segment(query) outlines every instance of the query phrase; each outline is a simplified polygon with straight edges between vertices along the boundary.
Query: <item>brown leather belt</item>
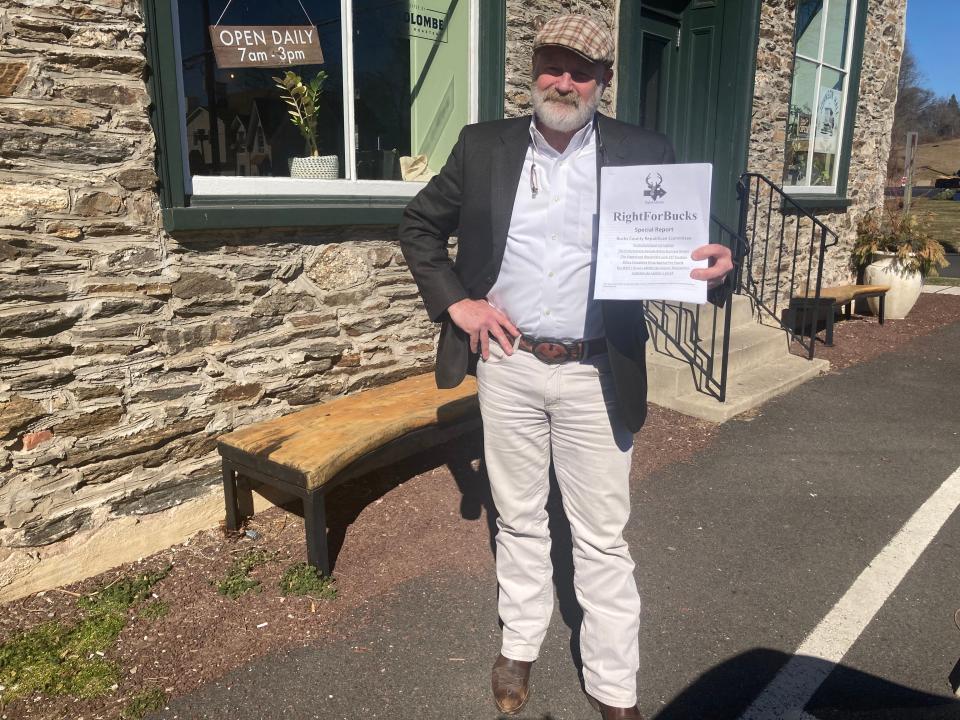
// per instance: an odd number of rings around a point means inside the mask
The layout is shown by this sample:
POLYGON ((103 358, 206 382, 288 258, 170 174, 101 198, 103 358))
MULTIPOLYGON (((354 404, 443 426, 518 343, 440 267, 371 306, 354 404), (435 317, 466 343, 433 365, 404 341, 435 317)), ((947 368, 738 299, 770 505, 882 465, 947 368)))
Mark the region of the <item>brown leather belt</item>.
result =
POLYGON ((586 359, 607 351, 605 338, 597 338, 567 342, 550 339, 544 339, 521 335, 518 345, 519 349, 530 353, 543 362, 549 364, 556 364, 586 359))

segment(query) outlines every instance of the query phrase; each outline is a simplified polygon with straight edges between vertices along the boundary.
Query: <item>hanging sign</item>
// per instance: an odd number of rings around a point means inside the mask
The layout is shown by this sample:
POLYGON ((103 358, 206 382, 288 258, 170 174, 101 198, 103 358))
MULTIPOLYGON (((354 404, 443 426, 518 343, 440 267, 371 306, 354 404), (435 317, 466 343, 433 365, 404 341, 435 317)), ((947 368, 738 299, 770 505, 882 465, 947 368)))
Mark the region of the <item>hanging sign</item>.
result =
POLYGON ((285 26, 240 26, 210 25, 209 31, 217 66, 221 68, 266 67, 283 67, 293 65, 323 64, 324 60, 317 29, 315 25, 285 26))

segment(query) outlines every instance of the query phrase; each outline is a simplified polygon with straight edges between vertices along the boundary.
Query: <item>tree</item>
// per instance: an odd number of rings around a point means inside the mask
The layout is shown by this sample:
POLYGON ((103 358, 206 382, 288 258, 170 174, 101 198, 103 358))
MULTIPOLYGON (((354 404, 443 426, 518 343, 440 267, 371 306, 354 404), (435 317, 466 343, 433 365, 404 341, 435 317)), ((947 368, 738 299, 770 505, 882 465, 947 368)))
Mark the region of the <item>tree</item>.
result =
POLYGON ((948 99, 938 98, 934 92, 923 86, 925 79, 908 42, 904 48, 898 80, 898 95, 895 109, 890 156, 888 162, 888 176, 896 177, 902 174, 905 136, 908 131, 917 131, 921 143, 960 137, 960 108, 955 95, 948 99))
POLYGON ((960 136, 960 108, 957 107, 955 97, 952 104, 949 100, 939 98, 930 103, 922 120, 921 126, 924 131, 926 140, 945 140, 960 136))
POLYGON ((912 130, 919 131, 919 127, 922 123, 922 119, 934 99, 934 93, 922 86, 924 79, 909 44, 905 43, 898 79, 898 93, 895 108, 892 136, 892 146, 902 148, 906 132, 912 130))

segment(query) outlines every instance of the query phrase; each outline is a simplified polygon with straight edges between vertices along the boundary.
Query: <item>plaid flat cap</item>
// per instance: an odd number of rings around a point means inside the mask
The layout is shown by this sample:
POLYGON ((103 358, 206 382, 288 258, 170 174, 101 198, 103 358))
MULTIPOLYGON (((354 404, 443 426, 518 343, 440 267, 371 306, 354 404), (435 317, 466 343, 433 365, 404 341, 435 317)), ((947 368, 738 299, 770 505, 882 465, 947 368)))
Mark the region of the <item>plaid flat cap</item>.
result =
POLYGON ((591 18, 581 14, 566 14, 554 17, 547 21, 535 36, 533 47, 534 51, 545 46, 556 46, 568 49, 593 62, 599 62, 612 67, 614 60, 615 45, 612 35, 604 26, 591 18))

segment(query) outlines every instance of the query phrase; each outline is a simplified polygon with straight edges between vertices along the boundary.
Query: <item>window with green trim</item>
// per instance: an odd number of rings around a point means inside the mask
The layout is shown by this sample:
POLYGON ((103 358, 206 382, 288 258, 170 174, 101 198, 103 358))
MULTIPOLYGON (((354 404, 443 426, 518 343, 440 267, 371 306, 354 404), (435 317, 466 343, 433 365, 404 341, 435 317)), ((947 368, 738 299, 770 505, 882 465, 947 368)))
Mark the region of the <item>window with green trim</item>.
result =
POLYGON ((150 61, 165 225, 169 228, 382 222, 396 220, 402 207, 445 162, 462 126, 502 114, 503 3, 474 0, 249 0, 144 0, 150 61), (259 46, 224 29, 230 27, 297 26, 316 29, 324 62, 305 65, 296 52, 283 59, 259 46), (316 131, 304 133, 290 115, 298 111, 280 86, 291 71, 307 86, 317 77, 316 131), (235 61, 217 64, 209 27, 227 52, 255 54, 253 64, 235 61), (303 209, 295 220, 278 210, 283 206, 303 209), (229 218, 217 208, 244 212, 229 218))
MULTIPOLYGON (((279 184, 250 178, 297 178, 296 184, 281 183, 287 193, 297 188, 303 178, 338 180, 421 181, 443 164, 462 125, 476 119, 475 26, 476 0, 423 0, 417 3, 373 0, 279 0, 194 0, 177 2, 185 130, 190 174, 195 195, 271 191, 279 184), (325 63, 305 66, 274 57, 275 67, 218 67, 207 28, 216 19, 218 26, 316 26, 325 63), (303 111, 284 101, 284 91, 276 85, 289 72, 295 73, 305 88, 317 88, 315 125, 308 119, 306 138, 289 115, 303 111)), ((237 42, 232 31, 213 32, 226 39, 227 51, 248 57, 266 55, 268 44, 256 44, 257 36, 269 40, 269 31, 249 31, 237 42)))
POLYGON ((793 76, 786 132, 786 148, 783 181, 785 188, 793 192, 835 194, 841 191, 838 181, 845 170, 844 152, 849 153, 849 138, 843 136, 853 128, 847 121, 855 106, 855 87, 852 83, 852 67, 860 61, 854 54, 855 35, 858 0, 799 0, 796 9, 793 76))

